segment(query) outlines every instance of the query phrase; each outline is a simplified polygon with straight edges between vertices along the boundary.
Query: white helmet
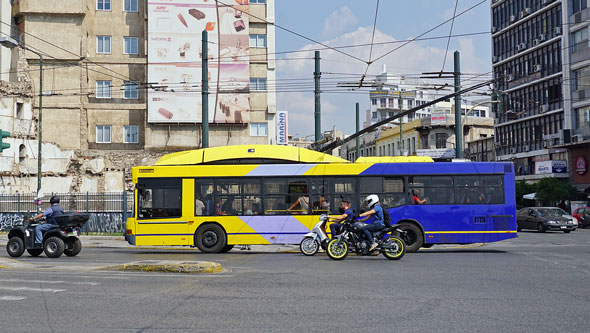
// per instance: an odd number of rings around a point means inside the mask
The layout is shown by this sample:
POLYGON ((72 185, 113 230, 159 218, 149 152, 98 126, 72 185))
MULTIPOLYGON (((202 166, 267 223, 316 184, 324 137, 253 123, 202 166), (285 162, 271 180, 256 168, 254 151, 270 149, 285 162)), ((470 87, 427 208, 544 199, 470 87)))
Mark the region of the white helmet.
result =
POLYGON ((373 206, 379 202, 379 198, 378 195, 373 194, 368 196, 367 196, 365 200, 370 208, 374 207, 373 206))

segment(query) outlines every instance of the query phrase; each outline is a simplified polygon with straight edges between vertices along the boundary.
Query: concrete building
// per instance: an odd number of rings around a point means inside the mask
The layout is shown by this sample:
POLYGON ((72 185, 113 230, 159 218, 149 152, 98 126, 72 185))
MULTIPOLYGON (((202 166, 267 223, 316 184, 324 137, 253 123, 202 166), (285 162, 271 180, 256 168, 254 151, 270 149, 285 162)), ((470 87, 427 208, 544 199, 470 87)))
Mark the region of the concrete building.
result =
MULTIPOLYGON (((237 112, 233 98, 238 101, 237 91, 231 90, 244 83, 235 81, 218 69, 209 85, 213 92, 213 112, 230 115, 238 121, 211 121, 209 146, 256 143, 275 144, 275 125, 276 99, 274 91, 274 61, 266 55, 274 53, 274 0, 250 1, 251 5, 220 6, 205 10, 189 10, 181 20, 174 11, 173 4, 141 1, 82 0, 70 1, 65 5, 60 1, 12 0, 12 12, 5 21, 7 0, 3 2, 1 16, 6 23, 12 17, 11 36, 28 48, 43 54, 43 167, 44 191, 117 191, 130 188, 130 169, 133 165, 152 163, 168 151, 201 148, 201 122, 194 119, 166 119, 162 121, 150 117, 150 105, 190 85, 199 87, 193 94, 200 96, 200 75, 185 75, 168 82, 159 80, 147 82, 152 63, 149 50, 157 43, 149 39, 156 12, 163 8, 165 12, 174 13, 175 22, 182 30, 205 22, 200 15, 231 12, 232 22, 207 22, 212 40, 219 42, 222 27, 232 27, 237 36, 226 36, 237 45, 231 48, 210 51, 210 68, 220 68, 222 62, 230 68, 238 61, 245 71, 246 89, 239 90, 242 103, 237 112), (53 188, 51 181, 44 179, 60 175, 66 181, 56 181, 53 188), (68 162, 50 167, 54 159, 68 162)), ((36 96, 40 95, 39 82, 39 57, 33 52, 17 49, 10 51, 3 48, 0 54, 4 73, 6 53, 12 54, 11 67, 14 72, 9 78, 13 81, 26 81, 32 84, 36 96)), ((193 29, 190 49, 159 48, 150 54, 154 57, 174 53, 176 57, 198 59, 201 30, 193 29)), ((12 186, 26 192, 35 191, 36 187, 30 187, 27 174, 13 174, 12 186)), ((33 106, 31 139, 36 140, 39 105, 39 98, 30 101, 33 106)), ((196 114, 196 103, 185 104, 196 114)), ((158 17, 157 23, 170 24, 158 17)), ((181 67, 181 60, 173 60, 181 67)), ((201 2, 195 1, 195 9, 201 2)), ((187 37, 187 32, 178 36, 187 37)))
POLYGON ((537 165, 551 163, 563 164, 568 160, 566 149, 560 146, 575 140, 582 140, 590 134, 586 129, 590 127, 586 122, 585 105, 590 105, 584 85, 584 75, 589 59, 587 22, 588 12, 586 0, 559 1, 555 0, 493 0, 491 4, 493 53, 492 57, 494 78, 498 80, 497 89, 502 92, 503 108, 496 110, 495 140, 497 160, 514 161, 517 178, 532 181, 548 176, 568 178, 570 173, 561 168, 556 168, 560 172, 541 172, 537 165))
POLYGON ((465 153, 465 158, 477 162, 482 162, 495 161, 495 155, 494 136, 485 137, 478 139, 472 141, 467 143, 468 147, 465 153))

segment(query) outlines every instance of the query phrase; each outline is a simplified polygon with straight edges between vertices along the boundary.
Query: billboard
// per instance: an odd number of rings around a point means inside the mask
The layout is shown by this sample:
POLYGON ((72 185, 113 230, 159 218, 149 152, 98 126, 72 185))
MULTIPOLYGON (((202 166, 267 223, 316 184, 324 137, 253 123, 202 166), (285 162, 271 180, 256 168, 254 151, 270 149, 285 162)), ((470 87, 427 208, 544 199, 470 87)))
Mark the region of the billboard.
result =
POLYGON ((567 161, 563 160, 549 160, 547 161, 535 162, 535 174, 541 174, 562 173, 567 173, 567 161))
POLYGON ((277 121, 276 120, 277 127, 276 131, 277 139, 277 144, 280 145, 287 145, 288 143, 288 112, 286 111, 279 111, 276 113, 277 121))
POLYGON ((209 119, 209 123, 248 123, 250 118, 249 84, 250 80, 249 53, 248 5, 226 5, 206 0, 149 0, 148 9, 148 122, 157 123, 200 123, 202 114, 201 80, 202 76, 202 30, 208 30, 208 37, 209 119))
POLYGON ((431 114, 431 126, 441 125, 444 126, 446 125, 446 110, 442 109, 443 110, 433 110, 431 114))

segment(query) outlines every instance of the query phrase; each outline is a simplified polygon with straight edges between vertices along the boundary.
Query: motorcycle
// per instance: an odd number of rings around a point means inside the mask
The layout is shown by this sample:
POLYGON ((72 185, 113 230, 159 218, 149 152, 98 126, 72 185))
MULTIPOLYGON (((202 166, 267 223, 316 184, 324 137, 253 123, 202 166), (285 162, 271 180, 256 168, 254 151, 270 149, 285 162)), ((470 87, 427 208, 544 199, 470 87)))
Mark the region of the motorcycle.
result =
POLYGON ((50 229, 44 232, 42 245, 35 244, 35 227, 39 224, 30 220, 27 222, 13 227, 9 232, 8 236, 9 240, 6 246, 8 254, 13 257, 21 257, 25 250, 32 256, 36 257, 44 252, 48 258, 56 258, 64 254, 68 256, 75 256, 80 253, 82 246, 80 239, 78 237, 80 233, 79 230, 89 219, 89 214, 71 213, 65 213, 56 217, 57 224, 50 229))
POLYGON ((369 251, 370 245, 361 228, 366 225, 364 222, 343 222, 343 232, 337 236, 328 243, 326 251, 329 257, 334 260, 341 260, 346 258, 350 247, 358 255, 366 256, 376 252, 381 253, 389 260, 399 260, 405 255, 406 249, 406 244, 403 238, 407 237, 406 232, 400 229, 398 224, 392 225, 381 230, 373 233, 374 240, 378 245, 374 250, 369 251))
POLYGON ((304 237, 300 243, 300 250, 304 255, 309 256, 313 256, 318 252, 320 247, 326 251, 327 245, 330 240, 327 235, 326 229, 326 225, 329 220, 329 216, 323 213, 320 217, 320 221, 313 227, 311 232, 304 235, 304 237))
POLYGON ((590 214, 584 214, 580 217, 579 224, 579 228, 586 228, 590 226, 590 214))

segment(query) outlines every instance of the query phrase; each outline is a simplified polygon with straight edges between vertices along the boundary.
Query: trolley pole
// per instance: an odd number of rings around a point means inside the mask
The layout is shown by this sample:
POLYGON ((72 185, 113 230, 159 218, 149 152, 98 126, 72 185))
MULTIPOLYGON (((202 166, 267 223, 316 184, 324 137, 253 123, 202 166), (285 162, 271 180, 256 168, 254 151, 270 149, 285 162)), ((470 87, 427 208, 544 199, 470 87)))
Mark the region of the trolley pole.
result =
POLYGON ((314 92, 315 98, 315 114, 314 112, 315 120, 315 142, 319 142, 322 138, 321 137, 321 114, 320 91, 320 79, 321 75, 320 70, 320 52, 315 50, 315 69, 314 76, 315 88, 314 92))
MULTIPOLYGON (((463 133, 461 117, 461 95, 457 95, 454 97, 455 101, 455 132, 456 140, 455 144, 456 152, 456 158, 459 159, 463 157, 462 146, 463 133)), ((460 92, 460 55, 459 51, 454 51, 454 80, 455 92, 460 92)))
MULTIPOLYGON (((360 130, 360 107, 359 103, 356 103, 356 132, 357 134, 360 130)), ((360 138, 358 135, 355 140, 356 140, 356 158, 359 158, 360 156, 360 138)))
POLYGON ((208 94, 209 96, 208 87, 208 34, 206 30, 203 30, 202 33, 202 148, 209 148, 209 134, 208 111, 208 94))

